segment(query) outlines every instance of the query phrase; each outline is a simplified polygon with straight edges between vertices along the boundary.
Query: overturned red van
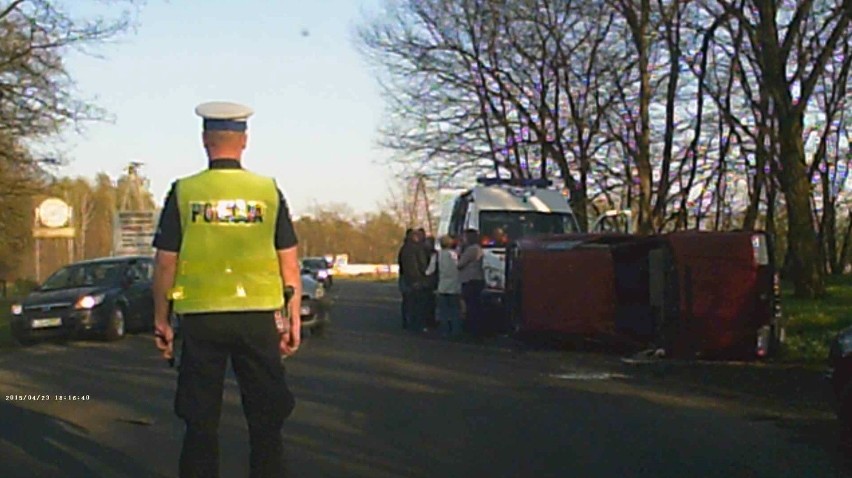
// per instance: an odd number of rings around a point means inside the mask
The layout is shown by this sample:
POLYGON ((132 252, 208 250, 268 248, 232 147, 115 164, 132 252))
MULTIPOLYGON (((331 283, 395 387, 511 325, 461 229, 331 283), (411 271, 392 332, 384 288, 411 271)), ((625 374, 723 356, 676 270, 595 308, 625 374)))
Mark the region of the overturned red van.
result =
POLYGON ((515 332, 558 334, 634 343, 638 347, 662 347, 670 356, 691 357, 762 357, 771 354, 783 339, 783 325, 778 311, 776 279, 768 235, 762 232, 679 232, 664 235, 642 236, 622 234, 575 234, 523 240, 513 245, 507 255, 507 314, 515 332))

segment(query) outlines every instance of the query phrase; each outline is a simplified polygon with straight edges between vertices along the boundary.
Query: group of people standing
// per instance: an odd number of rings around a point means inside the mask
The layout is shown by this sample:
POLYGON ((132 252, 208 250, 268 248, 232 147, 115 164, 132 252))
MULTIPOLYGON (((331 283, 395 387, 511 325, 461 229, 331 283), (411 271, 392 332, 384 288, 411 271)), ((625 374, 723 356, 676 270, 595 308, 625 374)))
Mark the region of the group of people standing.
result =
POLYGON ((440 250, 436 250, 435 239, 427 235, 424 229, 408 229, 398 256, 399 270, 399 286, 402 297, 402 326, 406 329, 427 331, 431 329, 443 329, 448 336, 458 337, 464 333, 480 335, 485 328, 481 295, 485 285, 483 269, 483 252, 478 231, 466 230, 460 239, 447 234, 439 239, 440 250))

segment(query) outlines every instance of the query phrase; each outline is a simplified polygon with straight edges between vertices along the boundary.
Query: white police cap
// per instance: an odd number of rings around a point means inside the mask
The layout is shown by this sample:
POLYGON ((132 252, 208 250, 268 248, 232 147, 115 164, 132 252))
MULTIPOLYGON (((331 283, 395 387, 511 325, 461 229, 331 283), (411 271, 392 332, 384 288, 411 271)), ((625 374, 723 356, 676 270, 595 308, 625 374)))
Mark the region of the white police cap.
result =
POLYGON ((203 125, 205 130, 245 131, 247 127, 247 119, 254 114, 252 109, 247 106, 235 103, 218 101, 204 103, 196 107, 195 113, 204 119, 203 125))

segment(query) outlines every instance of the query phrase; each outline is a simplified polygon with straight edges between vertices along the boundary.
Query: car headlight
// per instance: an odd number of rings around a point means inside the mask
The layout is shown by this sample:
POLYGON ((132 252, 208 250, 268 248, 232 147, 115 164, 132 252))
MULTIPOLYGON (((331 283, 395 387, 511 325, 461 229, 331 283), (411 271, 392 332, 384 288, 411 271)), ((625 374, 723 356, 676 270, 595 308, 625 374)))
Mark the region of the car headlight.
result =
POLYGON ((317 274, 319 279, 326 279, 328 276, 328 271, 326 270, 319 270, 317 274))
POLYGON ((320 299, 324 297, 325 292, 324 287, 320 284, 318 284, 315 293, 315 297, 316 299, 320 299))
POLYGON ((87 295, 80 298, 75 305, 75 309, 91 309, 103 302, 105 298, 105 294, 97 294, 95 295, 87 295))
POLYGON ((23 308, 21 304, 15 304, 11 305, 11 314, 17 316, 22 315, 23 311, 23 308))

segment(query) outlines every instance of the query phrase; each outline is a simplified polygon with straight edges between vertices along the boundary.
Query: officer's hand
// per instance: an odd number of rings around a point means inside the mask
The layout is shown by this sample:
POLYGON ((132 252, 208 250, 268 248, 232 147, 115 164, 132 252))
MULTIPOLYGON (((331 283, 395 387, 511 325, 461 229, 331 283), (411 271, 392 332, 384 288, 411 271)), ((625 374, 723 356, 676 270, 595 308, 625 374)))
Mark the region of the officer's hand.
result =
POLYGON ((294 355, 297 351, 300 345, 301 332, 300 331, 301 327, 300 318, 294 318, 296 319, 290 318, 290 327, 285 333, 281 334, 279 346, 281 353, 288 357, 294 355))
POLYGON ((155 321, 155 340, 157 348, 163 352, 163 357, 168 360, 174 357, 173 349, 174 337, 174 332, 168 321, 155 321))

